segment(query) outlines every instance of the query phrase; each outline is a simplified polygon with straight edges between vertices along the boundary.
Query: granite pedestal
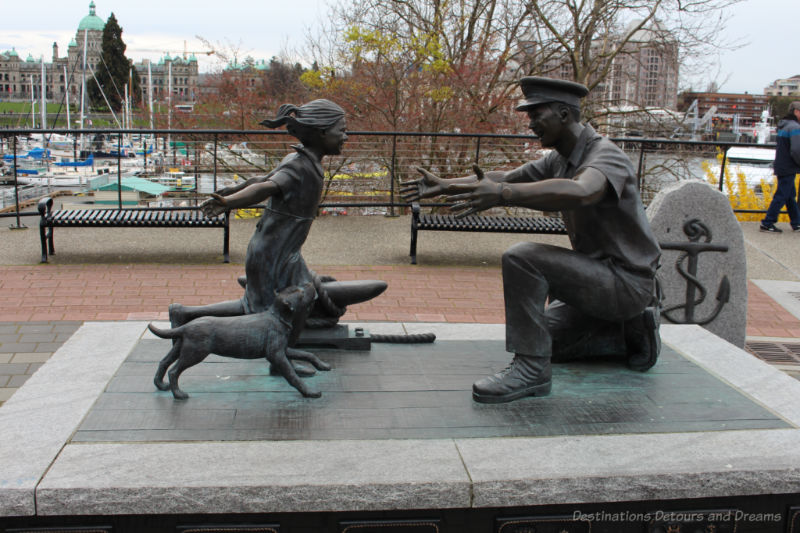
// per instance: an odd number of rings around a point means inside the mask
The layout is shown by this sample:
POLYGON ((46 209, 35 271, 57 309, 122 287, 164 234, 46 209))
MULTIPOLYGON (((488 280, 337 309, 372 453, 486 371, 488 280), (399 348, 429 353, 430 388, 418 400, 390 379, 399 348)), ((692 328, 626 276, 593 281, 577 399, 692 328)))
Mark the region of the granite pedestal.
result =
POLYGON ((321 399, 304 399, 280 377, 269 377, 266 362, 211 358, 184 373, 181 384, 191 398, 180 402, 151 384, 156 362, 169 350, 169 343, 151 335, 142 322, 87 323, 0 409, 0 529, 53 526, 112 527, 114 531, 179 531, 181 527, 214 524, 229 531, 398 531, 538 531, 687 531, 714 526, 707 531, 791 531, 800 501, 800 383, 697 326, 663 326, 665 349, 658 365, 647 373, 631 372, 614 360, 556 366, 552 396, 499 406, 473 403, 469 389, 474 379, 503 367, 509 358, 503 350, 504 327, 448 324, 358 324, 376 334, 436 332, 434 345, 373 345, 369 352, 318 351, 335 369, 310 378, 323 394, 321 399))

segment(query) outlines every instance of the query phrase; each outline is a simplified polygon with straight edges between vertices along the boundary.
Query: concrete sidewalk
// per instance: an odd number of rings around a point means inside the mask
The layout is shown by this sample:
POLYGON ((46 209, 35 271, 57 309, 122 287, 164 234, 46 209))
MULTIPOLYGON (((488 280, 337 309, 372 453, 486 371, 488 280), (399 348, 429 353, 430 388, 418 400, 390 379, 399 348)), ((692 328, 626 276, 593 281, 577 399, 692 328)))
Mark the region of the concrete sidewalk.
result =
MULTIPOLYGON (((242 262, 256 220, 234 220, 231 232, 231 264, 222 264, 222 231, 217 229, 113 228, 57 228, 54 235, 56 251, 49 264, 39 264, 40 252, 38 216, 22 220, 29 229, 11 230, 6 223, 0 230, 0 361, 0 402, 7 398, 83 320, 165 320, 168 303, 204 304, 242 296, 236 278, 244 273, 242 262)), ((388 281, 389 289, 376 300, 350 307, 343 321, 503 323, 502 282, 499 268, 502 252, 517 241, 530 240, 568 246, 567 237, 443 232, 421 232, 419 238, 417 267, 409 264, 410 217, 341 216, 318 218, 303 249, 306 260, 316 271, 340 279, 378 279, 388 281)), ((800 312, 791 305, 794 292, 800 295, 800 235, 789 231, 777 235, 758 232, 758 223, 742 223, 748 263, 748 340, 791 342, 800 339, 800 312), (770 280, 769 293, 756 284, 770 280)), ((794 366, 784 363, 790 372, 794 366)))

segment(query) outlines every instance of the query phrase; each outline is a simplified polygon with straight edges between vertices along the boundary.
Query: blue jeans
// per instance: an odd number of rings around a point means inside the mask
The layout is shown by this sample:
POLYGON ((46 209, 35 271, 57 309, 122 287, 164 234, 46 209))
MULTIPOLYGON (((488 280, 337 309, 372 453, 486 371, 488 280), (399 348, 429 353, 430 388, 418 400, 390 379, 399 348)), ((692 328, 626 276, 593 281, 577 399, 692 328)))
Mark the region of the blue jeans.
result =
POLYGON ((777 189, 770 204, 765 217, 762 221, 762 225, 767 226, 773 225, 777 221, 781 209, 785 206, 790 219, 791 226, 794 228, 800 225, 800 215, 796 198, 795 183, 795 175, 777 176, 777 189))

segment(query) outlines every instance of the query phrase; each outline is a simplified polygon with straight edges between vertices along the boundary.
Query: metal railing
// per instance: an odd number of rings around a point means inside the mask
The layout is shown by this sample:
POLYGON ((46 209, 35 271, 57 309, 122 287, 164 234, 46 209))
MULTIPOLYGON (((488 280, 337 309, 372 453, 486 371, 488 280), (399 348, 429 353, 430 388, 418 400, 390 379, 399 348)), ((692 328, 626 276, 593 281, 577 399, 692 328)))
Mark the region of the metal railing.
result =
MULTIPOLYGON (((297 141, 284 131, 175 129, 171 130, 67 129, 0 129, 0 153, 7 156, 6 167, 11 167, 9 178, 13 185, 14 212, 0 215, 18 217, 35 213, 22 213, 20 204, 36 193, 21 186, 19 170, 28 147, 51 134, 74 136, 73 147, 65 146, 65 152, 77 160, 92 150, 79 151, 78 139, 82 137, 88 146, 105 151, 108 158, 101 160, 95 157, 95 168, 101 166, 108 180, 117 183, 117 206, 122 208, 122 178, 135 171, 152 176, 175 174, 194 179, 194 187, 188 191, 188 202, 196 207, 201 195, 211 192, 235 179, 266 173, 277 165, 297 141), (134 147, 125 149, 130 140, 134 147)), ((536 136, 515 134, 480 134, 433 132, 354 131, 349 133, 344 155, 325 158, 326 179, 321 207, 382 208, 393 216, 396 210, 408 207, 396 191, 400 182, 420 176, 415 167, 424 167, 446 178, 471 173, 472 163, 490 169, 515 167, 539 156, 541 149, 536 136)), ((628 153, 636 168, 639 188, 646 203, 665 181, 696 177, 697 169, 681 168, 689 160, 722 156, 718 186, 723 191, 724 173, 728 150, 733 147, 772 147, 758 144, 631 137, 611 139, 628 153)), ((3 209, 8 206, 4 196, 3 209)))

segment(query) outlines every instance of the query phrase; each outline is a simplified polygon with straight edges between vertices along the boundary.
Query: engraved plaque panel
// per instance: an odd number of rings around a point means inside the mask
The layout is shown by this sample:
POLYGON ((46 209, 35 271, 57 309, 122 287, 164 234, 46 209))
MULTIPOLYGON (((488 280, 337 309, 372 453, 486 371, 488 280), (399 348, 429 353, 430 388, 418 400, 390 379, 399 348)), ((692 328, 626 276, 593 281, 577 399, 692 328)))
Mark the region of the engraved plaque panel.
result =
POLYGON ((202 524, 204 525, 178 526, 176 529, 177 533, 281 533, 280 525, 276 524, 202 524))
POLYGON ((496 533, 591 533, 592 529, 591 522, 587 521, 576 520, 571 516, 528 516, 524 517, 510 517, 498 518, 496 521, 496 533))
POLYGON ((340 522, 340 533, 440 533, 440 521, 437 519, 412 519, 408 520, 372 520, 350 521, 340 522))

